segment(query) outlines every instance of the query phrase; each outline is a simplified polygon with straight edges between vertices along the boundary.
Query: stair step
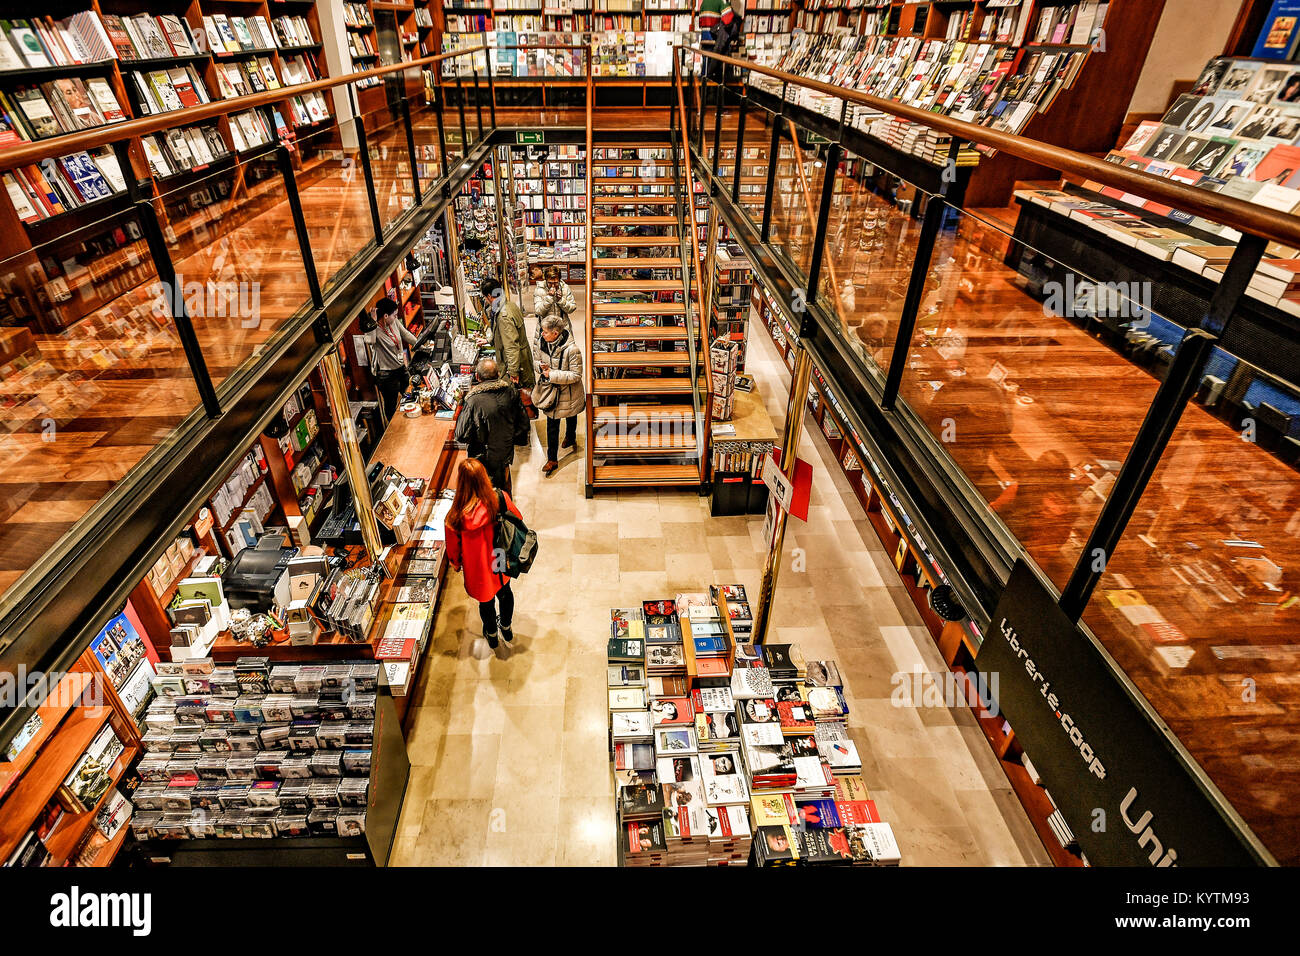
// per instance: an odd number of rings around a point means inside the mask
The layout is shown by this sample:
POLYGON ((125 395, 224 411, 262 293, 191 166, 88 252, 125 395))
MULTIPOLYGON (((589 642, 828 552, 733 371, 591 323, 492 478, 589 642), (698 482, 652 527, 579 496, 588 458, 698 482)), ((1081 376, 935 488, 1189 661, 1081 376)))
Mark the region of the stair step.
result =
POLYGON ((594 410, 595 427, 598 431, 602 427, 617 427, 618 422, 627 422, 633 427, 643 422, 659 423, 667 421, 688 424, 693 428, 695 411, 692 405, 668 404, 657 405, 624 403, 617 406, 601 406, 594 410))
POLYGON ((642 303, 614 302, 598 302, 592 304, 592 315, 679 315, 685 312, 685 303, 664 303, 660 302, 642 303))
POLYGON ((593 468, 593 486, 616 487, 674 485, 692 485, 700 483, 699 469, 692 465, 606 465, 593 468))
POLYGON ((594 368, 659 367, 688 366, 691 361, 689 353, 684 351, 644 351, 642 352, 596 352, 592 355, 594 368))
POLYGON ((594 281, 594 291, 637 291, 660 290, 681 290, 682 286, 681 280, 626 280, 604 279, 596 277, 594 281))
POLYGON ((593 259, 592 269, 644 268, 651 269, 667 268, 681 269, 681 258, 651 257, 604 257, 593 259))
POLYGON ((612 341, 630 340, 661 341, 686 340, 688 330, 679 326, 617 326, 615 327, 593 327, 592 332, 593 340, 612 341))
POLYGON ((611 378, 607 379, 597 378, 593 380, 593 390, 596 395, 645 395, 668 394, 689 394, 693 389, 692 379, 685 377, 656 376, 647 378, 611 378))
POLYGON ((681 433, 674 431, 658 433, 651 430, 644 433, 621 434, 615 433, 605 434, 597 433, 593 443, 594 450, 599 453, 610 454, 667 454, 682 455, 697 451, 697 437, 692 433, 681 433))
MULTIPOLYGON (((594 236, 592 240, 593 246, 676 246, 680 244, 677 236, 669 235, 667 236, 594 236)), ((612 257, 613 261, 624 261, 616 257, 612 257)))
POLYGON ((658 215, 609 216, 596 215, 593 222, 597 225, 649 225, 676 226, 678 221, 676 216, 658 215))

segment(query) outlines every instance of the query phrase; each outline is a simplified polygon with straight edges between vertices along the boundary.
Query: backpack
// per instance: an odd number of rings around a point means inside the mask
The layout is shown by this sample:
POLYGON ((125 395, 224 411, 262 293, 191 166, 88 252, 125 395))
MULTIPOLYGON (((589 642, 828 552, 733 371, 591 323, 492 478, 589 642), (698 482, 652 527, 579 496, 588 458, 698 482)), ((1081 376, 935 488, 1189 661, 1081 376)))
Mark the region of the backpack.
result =
POLYGON ((505 503, 504 495, 498 490, 498 501, 499 507, 493 540, 494 563, 498 554, 504 557, 504 568, 500 571, 512 579, 530 570, 536 558, 538 541, 536 533, 528 528, 523 521, 508 510, 505 503))

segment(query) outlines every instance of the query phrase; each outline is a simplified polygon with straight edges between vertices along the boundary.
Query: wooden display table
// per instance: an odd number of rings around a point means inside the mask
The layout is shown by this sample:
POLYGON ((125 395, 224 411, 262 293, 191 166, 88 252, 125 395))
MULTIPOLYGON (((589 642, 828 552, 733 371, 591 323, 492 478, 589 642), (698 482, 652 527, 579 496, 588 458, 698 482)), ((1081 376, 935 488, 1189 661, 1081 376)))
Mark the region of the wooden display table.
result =
POLYGON ((723 435, 714 433, 712 458, 713 480, 711 514, 715 516, 764 513, 767 502, 767 489, 760 476, 760 463, 775 444, 777 437, 774 425, 757 390, 747 392, 738 390, 734 393, 732 418, 727 422, 714 422, 711 427, 731 425, 735 433, 723 435))

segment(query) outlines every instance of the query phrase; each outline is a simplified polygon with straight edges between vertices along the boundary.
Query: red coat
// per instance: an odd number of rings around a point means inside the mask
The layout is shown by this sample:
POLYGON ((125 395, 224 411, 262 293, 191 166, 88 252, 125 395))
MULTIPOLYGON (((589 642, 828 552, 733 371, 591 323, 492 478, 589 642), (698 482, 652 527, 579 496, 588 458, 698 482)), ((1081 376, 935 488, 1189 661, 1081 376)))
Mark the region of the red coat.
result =
MULTIPOLYGON (((462 528, 458 530, 449 524, 445 528, 447 554, 452 567, 458 570, 463 568, 465 591, 478 602, 485 602, 494 598, 497 592, 509 579, 503 574, 493 573, 493 551, 494 523, 482 502, 478 502, 471 510, 462 516, 462 528)), ((503 493, 508 510, 518 517, 522 517, 508 494, 503 493)))

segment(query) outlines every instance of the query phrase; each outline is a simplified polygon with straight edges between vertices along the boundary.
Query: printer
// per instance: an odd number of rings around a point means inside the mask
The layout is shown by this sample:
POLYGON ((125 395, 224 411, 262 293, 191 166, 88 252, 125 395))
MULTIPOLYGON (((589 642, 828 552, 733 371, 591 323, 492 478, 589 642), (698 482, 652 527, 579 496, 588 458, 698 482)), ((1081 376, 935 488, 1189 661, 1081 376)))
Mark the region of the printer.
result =
POLYGON ((222 586, 231 609, 246 608, 254 612, 269 611, 276 602, 285 607, 290 602, 288 564, 299 552, 299 548, 289 546, 289 533, 285 528, 270 528, 257 538, 256 545, 240 551, 222 575, 222 586))

